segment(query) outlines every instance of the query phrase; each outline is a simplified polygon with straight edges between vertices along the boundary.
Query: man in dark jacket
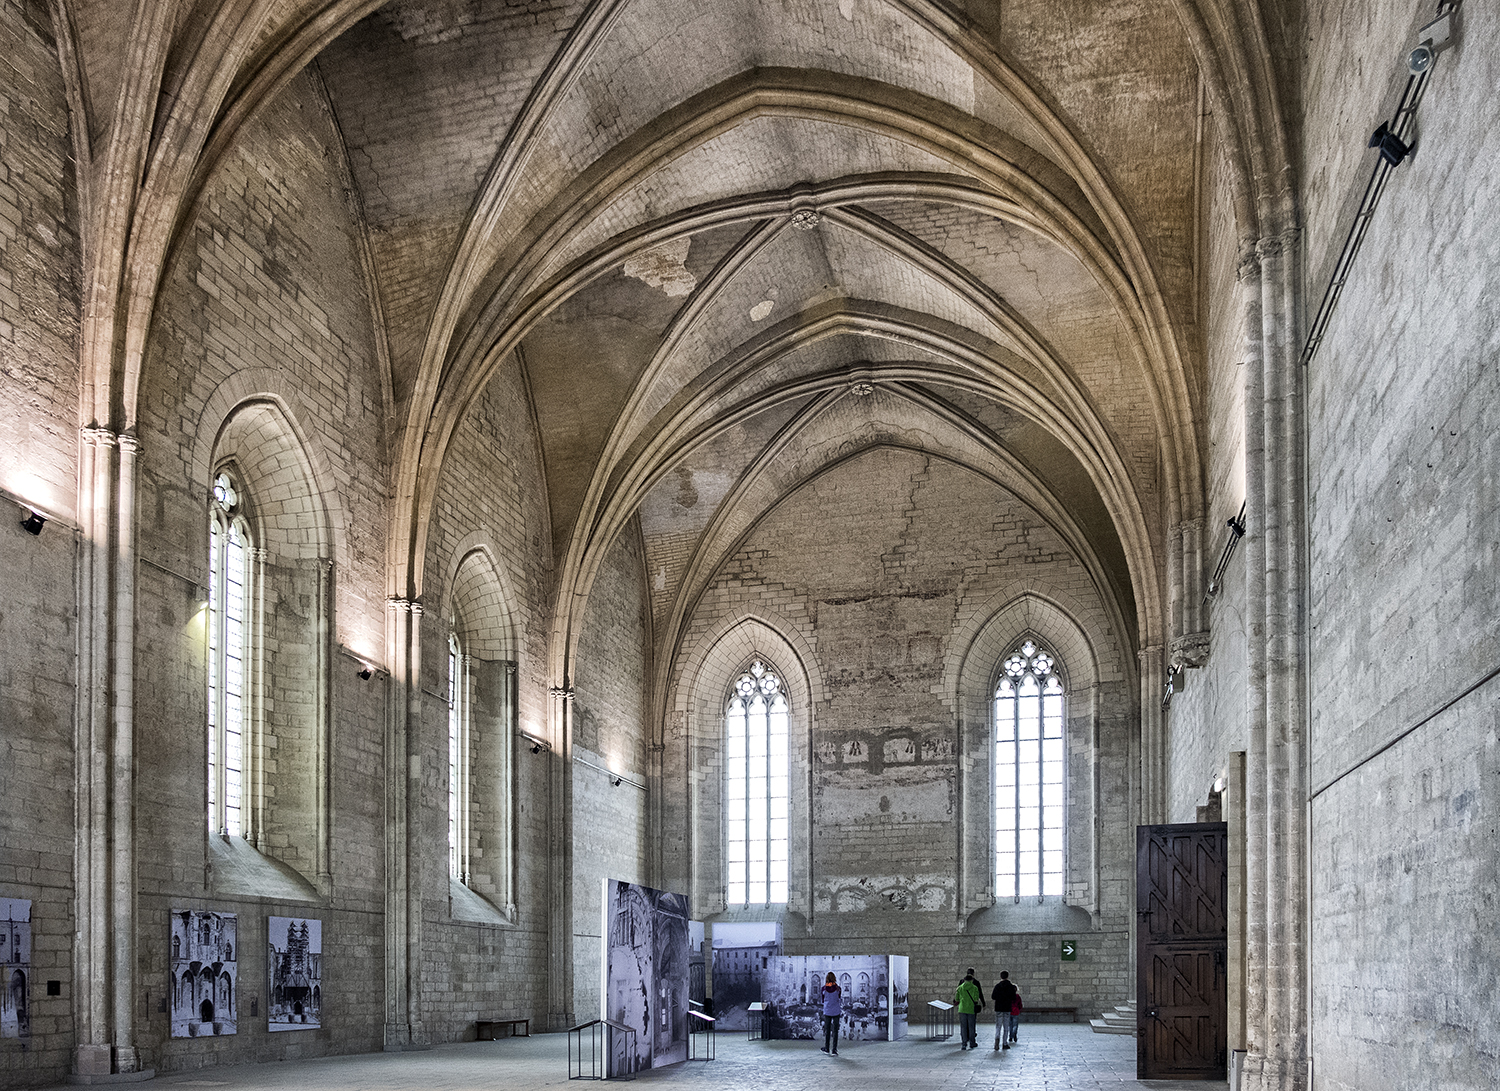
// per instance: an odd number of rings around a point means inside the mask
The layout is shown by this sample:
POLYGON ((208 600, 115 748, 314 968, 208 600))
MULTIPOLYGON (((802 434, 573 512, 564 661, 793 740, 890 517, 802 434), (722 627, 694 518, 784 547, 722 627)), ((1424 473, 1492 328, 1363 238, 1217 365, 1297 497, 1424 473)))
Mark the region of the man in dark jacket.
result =
POLYGON ((959 984, 956 991, 955 1002, 959 1015, 960 1032, 963 1049, 977 1048, 976 1027, 977 1014, 985 1005, 982 989, 974 976, 974 970, 970 967, 965 977, 959 984))
POLYGON ((1002 971, 999 981, 992 992, 992 999, 995 1004, 996 1018, 996 1026, 995 1049, 1009 1049, 1011 1044, 1017 1040, 1016 1028, 1017 1016, 1014 1011, 1020 990, 1009 979, 1008 971, 1002 971))

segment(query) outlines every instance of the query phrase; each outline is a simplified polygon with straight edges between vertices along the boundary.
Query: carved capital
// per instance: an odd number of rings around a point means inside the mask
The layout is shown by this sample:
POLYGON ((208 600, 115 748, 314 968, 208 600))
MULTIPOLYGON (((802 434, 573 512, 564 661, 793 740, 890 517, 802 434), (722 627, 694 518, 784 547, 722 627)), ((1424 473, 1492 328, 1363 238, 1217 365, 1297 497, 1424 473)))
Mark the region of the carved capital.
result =
POLYGON ((1169 661, 1173 669, 1189 668, 1200 668, 1205 665, 1209 657, 1210 641, 1208 632, 1198 632, 1174 639, 1170 646, 1169 661))
POLYGON ((395 611, 419 615, 423 614, 423 607, 420 601, 401 597, 392 597, 387 599, 387 609, 395 611))

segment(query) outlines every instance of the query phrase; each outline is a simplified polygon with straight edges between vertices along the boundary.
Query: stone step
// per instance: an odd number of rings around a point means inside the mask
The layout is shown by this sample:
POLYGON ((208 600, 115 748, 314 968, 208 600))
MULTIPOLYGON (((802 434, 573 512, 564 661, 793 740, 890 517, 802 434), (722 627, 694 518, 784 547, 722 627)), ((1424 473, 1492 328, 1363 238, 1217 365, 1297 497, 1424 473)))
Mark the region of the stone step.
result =
POLYGON ((1136 1013, 1125 1013, 1117 1010, 1102 1013, 1103 1021, 1113 1026, 1124 1026, 1133 1028, 1137 1025, 1136 1013))
POLYGON ((1135 1026, 1133 1022, 1128 1025, 1114 1024, 1106 1022, 1103 1018, 1090 1019, 1091 1028, 1096 1033, 1106 1034, 1135 1035, 1135 1026))

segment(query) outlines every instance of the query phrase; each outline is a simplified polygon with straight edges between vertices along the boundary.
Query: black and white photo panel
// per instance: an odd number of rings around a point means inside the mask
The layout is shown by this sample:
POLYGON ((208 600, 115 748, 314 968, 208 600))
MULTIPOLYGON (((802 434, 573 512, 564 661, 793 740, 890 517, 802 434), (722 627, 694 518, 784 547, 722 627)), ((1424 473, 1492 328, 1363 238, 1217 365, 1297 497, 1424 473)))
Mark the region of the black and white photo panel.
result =
POLYGON ((749 1004, 761 1001, 762 978, 771 958, 780 954, 782 949, 782 927, 780 922, 717 922, 712 929, 712 979, 715 1017, 720 1030, 750 1030, 749 1004))
POLYGON ((890 1014, 889 1027, 889 1038, 893 1041, 906 1037, 908 1030, 909 1006, 909 956, 891 955, 889 959, 889 993, 888 1006, 890 1014))
POLYGON ((31 933, 31 904, 29 900, 0 897, 0 971, 4 991, 0 1001, 0 1037, 29 1039, 31 1034, 30 993, 32 938, 31 933))
POLYGON ((609 1060, 611 1077, 686 1060, 689 987, 689 926, 686 896, 608 878, 604 882, 602 1017, 635 1029, 635 1035, 615 1034, 609 1060))
POLYGON ((175 1038, 237 1034, 238 983, 237 978, 237 914, 187 909, 173 910, 171 921, 171 1036, 175 1038))
POLYGON ((316 1029, 321 1025, 322 983, 322 944, 321 921, 314 918, 269 916, 268 921, 268 1030, 275 1031, 316 1029))
POLYGON ((762 978, 763 1030, 765 1038, 812 1039, 822 1038, 822 992, 827 973, 833 972, 841 990, 840 1038, 850 1041, 888 1040, 889 1034, 889 957, 885 955, 781 956, 770 958, 762 978))

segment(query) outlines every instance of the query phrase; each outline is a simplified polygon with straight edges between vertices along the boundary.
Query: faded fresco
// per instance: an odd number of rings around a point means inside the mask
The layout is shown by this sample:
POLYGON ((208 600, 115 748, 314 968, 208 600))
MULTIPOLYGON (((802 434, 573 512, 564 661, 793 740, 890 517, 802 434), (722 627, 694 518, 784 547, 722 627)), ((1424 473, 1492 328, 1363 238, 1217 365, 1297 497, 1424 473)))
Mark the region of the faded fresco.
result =
POLYGON ((171 919, 171 1037, 178 1038, 237 1034, 238 993, 237 970, 237 918, 235 914, 192 910, 174 910, 171 919))
POLYGON ((782 946, 782 928, 779 922, 733 922, 714 924, 712 936, 712 973, 714 1013, 719 1030, 750 1030, 749 1004, 762 1000, 762 978, 770 959, 780 954, 782 946))
POLYGON ((321 920, 272 916, 268 920, 268 1030, 273 1031, 315 1029, 321 1025, 322 991, 322 947, 321 920))
POLYGON ((0 980, 3 984, 3 992, 0 996, 0 1037, 26 1039, 31 1036, 30 996, 32 939, 31 930, 31 901, 23 899, 0 898, 0 980))
POLYGON ((604 883, 602 1016, 636 1030, 632 1049, 627 1035, 618 1034, 612 1037, 610 1075, 620 1075, 686 1060, 689 987, 689 922, 686 896, 608 878, 604 883))

